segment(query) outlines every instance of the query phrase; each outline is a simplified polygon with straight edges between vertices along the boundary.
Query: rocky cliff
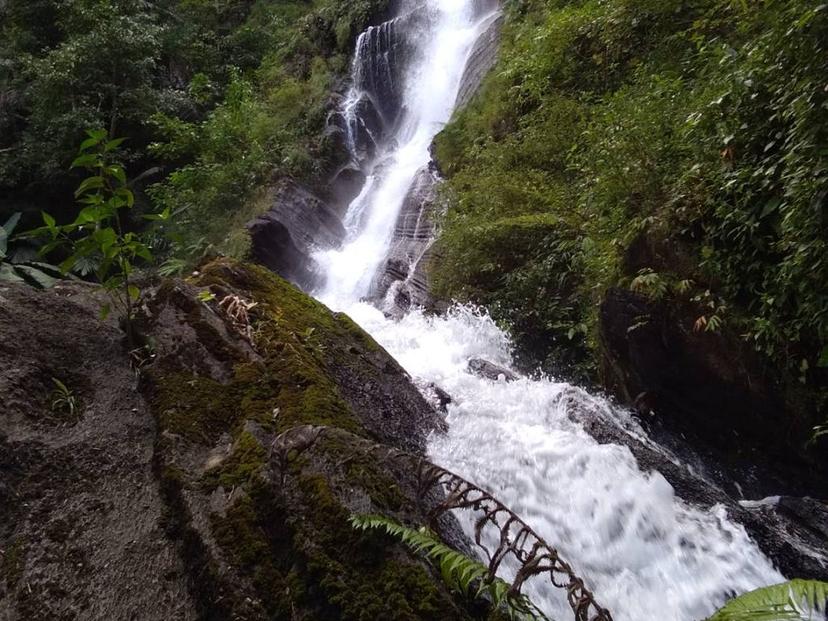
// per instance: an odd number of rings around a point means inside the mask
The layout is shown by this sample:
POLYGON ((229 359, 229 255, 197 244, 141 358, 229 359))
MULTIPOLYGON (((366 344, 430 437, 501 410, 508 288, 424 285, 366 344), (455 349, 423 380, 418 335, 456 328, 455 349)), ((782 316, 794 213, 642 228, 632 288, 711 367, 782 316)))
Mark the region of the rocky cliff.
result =
MULTIPOLYGON (((248 225, 252 241, 252 257, 306 290, 310 290, 320 281, 312 255, 315 249, 336 248, 345 238, 342 220, 350 203, 359 195, 404 113, 403 98, 407 70, 416 53, 416 40, 431 17, 425 4, 419 4, 394 18, 365 31, 357 41, 350 80, 333 93, 329 103, 326 134, 330 147, 329 160, 323 167, 332 171, 312 190, 290 181, 278 181, 270 190, 270 209, 248 225)), ((387 298, 387 310, 398 313, 414 306, 429 306, 433 304, 425 268, 431 258, 430 250, 436 231, 437 208, 435 187, 438 175, 434 166, 420 171, 402 206, 393 237, 393 248, 387 261, 377 274, 373 294, 376 299, 387 298)), ((503 19, 496 0, 479 0, 472 9, 479 15, 491 14, 481 26, 480 36, 471 50, 460 85, 456 104, 458 108, 468 104, 496 62, 503 19)))
POLYGON ((209 265, 188 281, 169 281, 146 290, 137 322, 144 345, 127 355, 116 323, 99 319, 97 294, 84 285, 63 285, 45 293, 16 285, 0 289, 0 391, 4 396, 0 434, 0 616, 4 619, 461 619, 470 617, 418 558, 383 536, 356 533, 346 521, 352 513, 380 512, 404 520, 423 520, 412 473, 383 460, 382 447, 422 452, 426 434, 443 423, 396 362, 346 316, 334 314, 262 268, 223 260, 209 265))

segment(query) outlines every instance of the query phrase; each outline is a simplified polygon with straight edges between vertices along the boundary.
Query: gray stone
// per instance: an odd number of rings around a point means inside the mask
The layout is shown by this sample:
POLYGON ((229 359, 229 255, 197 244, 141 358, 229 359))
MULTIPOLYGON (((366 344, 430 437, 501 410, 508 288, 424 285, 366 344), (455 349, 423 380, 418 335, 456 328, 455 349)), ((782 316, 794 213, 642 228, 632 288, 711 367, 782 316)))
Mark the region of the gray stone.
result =
POLYGON ((478 90, 484 79, 496 62, 499 49, 500 34, 503 22, 503 15, 499 13, 493 13, 488 20, 481 35, 473 47, 461 81, 455 106, 459 108, 468 104, 478 90))
POLYGON ((336 247, 340 245, 346 233, 339 216, 329 204, 307 189, 287 179, 271 189, 272 196, 271 207, 267 212, 247 225, 252 244, 252 256, 260 263, 306 290, 311 290, 319 278, 312 254, 315 249, 336 247))
POLYGON ((385 300, 384 309, 394 316, 402 315, 413 307, 432 307, 432 298, 429 292, 429 280, 426 268, 432 257, 432 249, 436 231, 434 221, 438 204, 436 200, 436 186, 438 179, 435 172, 426 167, 419 172, 403 203, 393 234, 393 240, 386 262, 380 269, 373 298, 385 300))
POLYGON ((469 372, 480 377, 496 381, 503 379, 508 382, 517 381, 520 376, 508 369, 483 359, 470 359, 468 365, 469 372))

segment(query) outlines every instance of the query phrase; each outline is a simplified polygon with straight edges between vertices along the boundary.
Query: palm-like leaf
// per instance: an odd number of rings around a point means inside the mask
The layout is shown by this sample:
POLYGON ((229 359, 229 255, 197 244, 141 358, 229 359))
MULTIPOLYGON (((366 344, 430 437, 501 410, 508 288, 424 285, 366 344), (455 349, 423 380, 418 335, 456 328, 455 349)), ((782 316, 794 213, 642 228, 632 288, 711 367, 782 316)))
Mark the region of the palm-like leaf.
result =
POLYGON ((816 621, 825 619, 828 600, 828 583, 816 581, 794 580, 789 582, 755 590, 732 600, 707 621, 816 621))
POLYGON ((13 266, 7 263, 0 263, 0 281, 16 283, 24 283, 26 282, 24 278, 18 274, 13 266))
POLYGON ((43 269, 30 265, 15 265, 14 268, 18 275, 31 285, 37 288, 46 289, 53 287, 60 278, 49 274, 43 269))

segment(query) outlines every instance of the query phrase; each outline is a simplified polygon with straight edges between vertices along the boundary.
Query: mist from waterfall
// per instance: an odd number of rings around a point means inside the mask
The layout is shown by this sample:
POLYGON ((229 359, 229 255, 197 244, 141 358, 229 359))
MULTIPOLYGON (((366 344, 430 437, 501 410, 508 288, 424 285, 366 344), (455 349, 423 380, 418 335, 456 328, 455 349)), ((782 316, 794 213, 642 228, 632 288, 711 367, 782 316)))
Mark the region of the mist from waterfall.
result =
MULTIPOLYGON (((449 431, 430 438, 430 459, 493 492, 563 554, 617 621, 693 621, 707 617, 730 596, 783 580, 740 526, 729 520, 723 507, 696 508, 679 499, 661 473, 642 471, 627 446, 597 443, 585 430, 582 421, 589 415, 634 435, 644 436, 626 411, 571 385, 549 379, 523 379, 510 383, 480 378, 468 372, 469 359, 482 358, 507 367, 512 364, 509 338, 484 314, 459 306, 443 316, 429 316, 416 310, 395 321, 365 300, 385 259, 402 203, 418 172, 428 165, 430 143, 452 114, 466 62, 487 17, 474 0, 428 0, 404 5, 401 15, 417 15, 415 32, 407 32, 402 17, 365 32, 357 43, 351 89, 343 107, 353 159, 367 174, 367 183, 344 217, 348 236, 342 248, 319 252, 315 258, 325 271, 325 283, 315 295, 335 310, 347 312, 402 364, 426 393, 432 382, 447 391, 454 401, 448 406, 449 431), (390 89, 399 97, 381 102, 380 92, 390 89)), ((572 618, 563 593, 537 581, 529 584, 529 595, 554 619, 572 618)), ((472 516, 459 515, 463 527, 471 534, 472 516)))

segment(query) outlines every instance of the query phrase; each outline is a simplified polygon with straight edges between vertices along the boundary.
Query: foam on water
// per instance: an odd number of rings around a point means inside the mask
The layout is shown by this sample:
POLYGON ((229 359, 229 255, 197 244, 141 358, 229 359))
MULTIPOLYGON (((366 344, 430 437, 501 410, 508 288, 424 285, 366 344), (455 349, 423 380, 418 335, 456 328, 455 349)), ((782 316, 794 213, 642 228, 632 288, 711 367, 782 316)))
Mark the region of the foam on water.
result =
MULTIPOLYGON (((700 511, 676 498, 670 484, 657 472, 641 472, 628 447, 599 444, 570 416, 584 410, 616 419, 621 427, 629 425, 628 414, 572 385, 547 379, 497 383, 467 373, 468 359, 478 357, 509 365, 509 340, 487 316, 459 307, 443 317, 429 317, 413 311, 398 322, 387 319, 379 310, 363 302, 340 307, 371 333, 420 383, 435 382, 454 398, 448 412, 449 432, 432 436, 428 451, 433 461, 488 489, 559 550, 619 621, 691 621, 705 618, 731 595, 783 580, 739 525, 729 521, 722 506, 700 511)), ((546 612, 562 620, 572 616, 561 594, 545 585, 531 583, 529 593, 546 612)), ((458 515, 470 535, 472 515, 458 515)))

